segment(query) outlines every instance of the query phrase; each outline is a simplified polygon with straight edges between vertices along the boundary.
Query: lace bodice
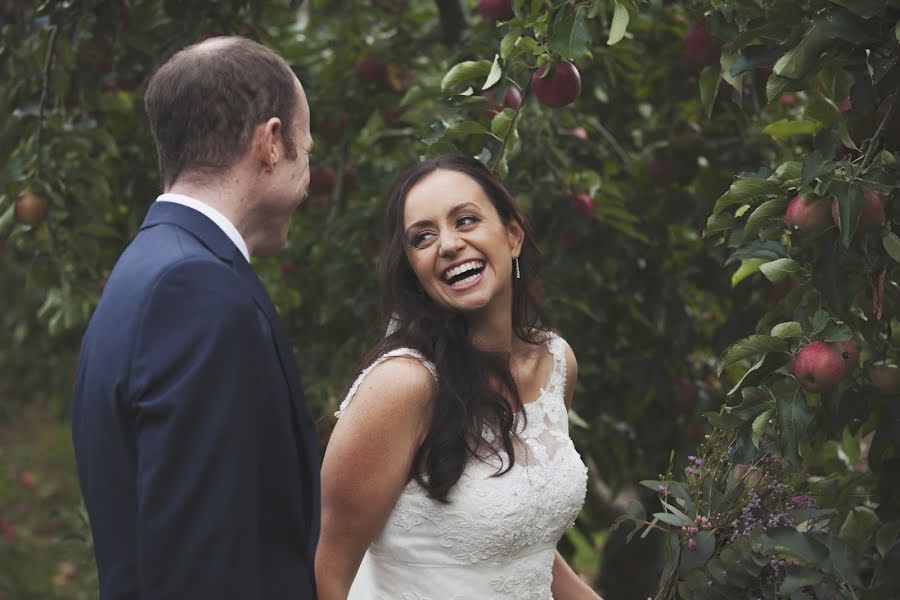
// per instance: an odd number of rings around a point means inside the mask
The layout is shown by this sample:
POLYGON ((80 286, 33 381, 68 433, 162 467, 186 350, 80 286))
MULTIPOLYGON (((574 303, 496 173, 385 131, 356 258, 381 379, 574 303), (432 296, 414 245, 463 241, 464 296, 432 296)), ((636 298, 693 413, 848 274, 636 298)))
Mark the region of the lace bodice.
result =
MULTIPOLYGON (((526 419, 516 418, 520 441, 515 448, 516 463, 506 474, 496 477, 498 459, 483 461, 471 459, 445 504, 431 499, 414 479, 408 483, 398 499, 384 527, 366 553, 350 593, 350 600, 501 600, 549 600, 556 543, 574 522, 586 496, 587 471, 569 437, 567 414, 564 402, 566 378, 565 341, 553 335, 547 343, 554 360, 549 380, 536 400, 525 404, 526 419)), ((360 374, 337 413, 346 410, 364 376, 379 363, 393 356, 412 356, 419 359, 435 376, 435 367, 414 350, 398 349, 386 354, 360 374)), ((505 464, 509 457, 501 452, 505 464)))

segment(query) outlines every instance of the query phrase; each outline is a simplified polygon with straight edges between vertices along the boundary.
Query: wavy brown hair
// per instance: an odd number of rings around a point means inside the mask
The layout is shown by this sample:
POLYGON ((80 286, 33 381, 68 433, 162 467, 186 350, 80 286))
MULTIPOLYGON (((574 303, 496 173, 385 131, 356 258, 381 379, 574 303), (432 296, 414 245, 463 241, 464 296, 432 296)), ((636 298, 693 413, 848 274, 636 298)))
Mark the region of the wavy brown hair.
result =
POLYGON ((405 248, 404 211, 407 194, 418 182, 438 170, 456 171, 467 175, 479 184, 507 227, 514 221, 523 229, 524 237, 519 259, 521 278, 513 278, 512 320, 515 336, 528 343, 539 344, 544 340, 542 333, 549 325, 537 295, 540 253, 527 220, 506 188, 481 162, 468 156, 448 155, 418 163, 401 177, 391 193, 386 214, 386 233, 379 266, 379 280, 385 314, 392 315, 397 329, 380 341, 363 361, 369 365, 384 353, 397 348, 406 347, 418 350, 437 367, 438 388, 427 433, 414 458, 411 475, 425 488, 431 497, 446 502, 451 489, 459 479, 470 458, 500 457, 500 449, 507 454, 510 462, 498 469, 497 476, 507 472, 514 464, 515 412, 525 416, 521 399, 510 371, 508 354, 481 351, 472 344, 465 315, 442 308, 425 294, 408 261, 405 248), (490 431, 493 442, 485 438, 484 431, 490 431))

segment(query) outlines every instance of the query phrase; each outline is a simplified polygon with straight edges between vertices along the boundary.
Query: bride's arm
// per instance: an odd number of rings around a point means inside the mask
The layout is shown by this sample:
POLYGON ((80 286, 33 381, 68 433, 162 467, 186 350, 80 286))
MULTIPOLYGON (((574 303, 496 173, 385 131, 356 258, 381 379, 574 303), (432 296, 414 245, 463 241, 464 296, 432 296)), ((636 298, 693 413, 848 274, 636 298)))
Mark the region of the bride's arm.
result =
POLYGON ((573 571, 557 550, 554 561, 552 572, 553 578, 551 588, 554 600, 602 600, 598 594, 573 571))
POLYGON ((385 361, 370 371, 336 425, 329 442, 322 465, 322 493, 321 530, 315 565, 319 600, 345 600, 368 545, 381 530, 396 501, 407 482, 414 454, 426 434, 432 397, 437 385, 424 366, 415 359, 398 357, 385 361))
MULTIPOLYGON (((557 550, 552 569, 553 578, 551 587, 553 596, 556 600, 596 600, 600 598, 571 568, 557 550)), ((566 343, 566 378, 565 401, 567 409, 571 408, 573 395, 578 372, 576 358, 571 348, 566 343)))

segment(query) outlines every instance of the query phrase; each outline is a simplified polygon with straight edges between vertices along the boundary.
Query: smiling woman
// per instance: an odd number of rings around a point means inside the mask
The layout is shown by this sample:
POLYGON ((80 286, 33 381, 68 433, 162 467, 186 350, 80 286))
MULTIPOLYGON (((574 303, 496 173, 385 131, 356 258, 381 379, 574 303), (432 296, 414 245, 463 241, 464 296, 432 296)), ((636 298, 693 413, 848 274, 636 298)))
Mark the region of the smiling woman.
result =
POLYGON ((577 373, 575 358, 566 342, 551 330, 535 294, 540 256, 526 219, 510 194, 480 162, 468 157, 446 156, 414 166, 395 187, 388 206, 380 275, 385 313, 395 315, 396 328, 372 350, 342 405, 323 463, 322 530, 317 556, 319 598, 360 600, 389 597, 543 600, 596 599, 597 595, 574 574, 554 547, 578 514, 586 493, 586 470, 569 437, 566 416, 577 373))

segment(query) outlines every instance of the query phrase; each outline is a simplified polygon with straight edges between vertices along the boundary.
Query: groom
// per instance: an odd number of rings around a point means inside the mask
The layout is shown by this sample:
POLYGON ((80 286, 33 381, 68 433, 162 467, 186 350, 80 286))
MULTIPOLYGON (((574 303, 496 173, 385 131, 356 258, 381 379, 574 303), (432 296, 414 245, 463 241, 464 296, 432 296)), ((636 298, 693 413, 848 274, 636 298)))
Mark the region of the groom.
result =
POLYGON ((267 294, 248 261, 251 255, 275 255, 285 243, 290 217, 306 195, 309 181, 310 113, 302 86, 285 61, 267 48, 243 38, 215 38, 177 52, 152 78, 144 100, 156 143, 165 192, 151 206, 142 227, 113 270, 82 342, 73 401, 73 435, 80 481, 92 528, 102 599, 315 599, 313 565, 319 527, 319 457, 312 423, 306 407, 290 341, 267 294))

